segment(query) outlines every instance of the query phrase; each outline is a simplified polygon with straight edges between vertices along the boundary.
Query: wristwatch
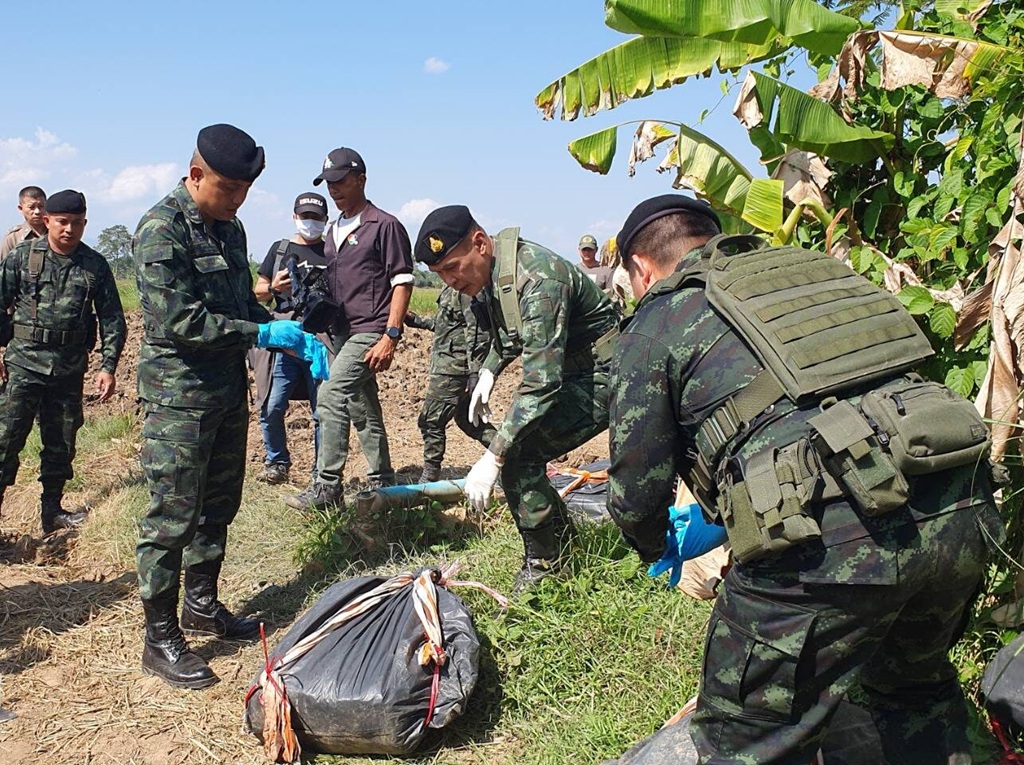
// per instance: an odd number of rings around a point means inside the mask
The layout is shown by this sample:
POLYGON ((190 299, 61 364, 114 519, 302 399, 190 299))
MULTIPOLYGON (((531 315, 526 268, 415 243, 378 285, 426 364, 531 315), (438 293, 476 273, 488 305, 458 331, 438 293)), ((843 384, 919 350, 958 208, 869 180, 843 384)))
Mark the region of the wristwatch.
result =
POLYGON ((387 326, 384 334, 391 339, 396 342, 401 339, 403 333, 401 327, 387 326))

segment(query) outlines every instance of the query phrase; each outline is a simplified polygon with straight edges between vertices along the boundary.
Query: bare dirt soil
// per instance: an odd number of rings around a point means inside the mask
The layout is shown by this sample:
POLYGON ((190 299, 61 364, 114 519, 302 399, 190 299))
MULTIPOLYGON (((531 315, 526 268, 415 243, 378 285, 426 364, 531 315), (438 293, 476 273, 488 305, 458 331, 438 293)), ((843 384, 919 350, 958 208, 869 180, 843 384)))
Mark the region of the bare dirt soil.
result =
MULTIPOLYGON (((126 550, 100 560, 75 551, 75 535, 62 533, 40 540, 38 482, 24 467, 18 483, 6 492, 0 526, 0 674, 5 705, 17 711, 19 718, 0 727, 0 763, 60 765, 104 763, 160 765, 175 763, 264 763, 257 741, 241 731, 240 725, 225 726, 223 718, 241 714, 240 696, 261 659, 259 646, 238 647, 211 640, 192 643, 212 665, 223 682, 202 693, 176 691, 140 672, 142 620, 133 569, 109 561, 126 558, 126 550)), ((421 467, 422 444, 416 422, 426 385, 431 333, 410 329, 399 347, 394 367, 378 378, 394 464, 402 481, 414 481, 421 467)), ((79 490, 68 494, 64 506, 86 503, 97 506, 126 486, 139 485, 137 427, 100 459, 80 453, 75 469, 86 478, 79 490)), ((100 420, 115 415, 138 416, 134 385, 141 332, 140 315, 129 315, 129 340, 118 371, 118 392, 103 405, 87 398, 86 419, 100 420)), ((291 478, 297 490, 307 484, 314 457, 308 404, 293 404, 286 420, 293 463, 291 478)), ((451 424, 445 466, 445 477, 463 476, 483 450, 451 424)), ((501 417, 519 379, 518 363, 499 377, 492 402, 496 419, 501 417)), ((251 489, 264 457, 256 412, 252 412, 248 448, 248 485, 251 489)), ((566 457, 565 464, 577 466, 607 455, 605 433, 566 457)), ((351 489, 365 477, 366 464, 353 434, 346 479, 351 489)), ((493 761, 493 751, 484 759, 468 758, 466 762, 493 761)), ((91 390, 92 372, 86 377, 86 392, 91 390)))

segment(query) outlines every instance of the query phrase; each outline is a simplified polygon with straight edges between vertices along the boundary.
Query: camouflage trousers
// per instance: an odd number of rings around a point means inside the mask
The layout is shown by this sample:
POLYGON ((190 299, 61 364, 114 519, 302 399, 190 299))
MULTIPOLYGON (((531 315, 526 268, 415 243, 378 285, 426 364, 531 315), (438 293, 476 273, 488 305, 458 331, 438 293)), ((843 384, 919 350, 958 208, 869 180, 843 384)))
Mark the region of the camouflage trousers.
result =
POLYGON ((471 391, 467 391, 468 375, 432 374, 429 379, 427 391, 418 419, 418 424, 424 443, 424 464, 441 467, 446 449, 446 427, 453 418, 464 434, 488 447, 496 431, 488 422, 475 427, 468 415, 471 391))
POLYGON ((882 525, 867 535, 825 549, 810 543, 795 566, 756 563, 735 565, 725 579, 707 630, 701 688, 692 733, 702 763, 760 765, 806 765, 811 762, 841 701, 852 688, 874 718, 888 763, 903 765, 942 765, 971 762, 966 732, 967 708, 949 652, 961 636, 983 573, 987 550, 980 526, 999 522, 992 505, 981 504, 920 520, 882 525), (845 576, 857 583, 842 583, 845 576))
POLYGON ((244 476, 248 419, 248 405, 244 398, 239 404, 219 409, 182 409, 146 404, 143 423, 141 460, 151 497, 147 512, 140 518, 137 557, 139 586, 142 599, 149 600, 177 593, 181 568, 205 563, 220 562, 224 560, 228 528, 240 506, 244 476))
POLYGON ((55 376, 35 372, 13 365, 7 365, 8 380, 0 395, 0 491, 14 483, 20 464, 19 456, 31 431, 33 420, 38 418, 42 448, 40 455, 40 480, 45 493, 62 494, 66 481, 73 477, 73 463, 77 433, 83 423, 83 374, 55 376))
POLYGON ((592 374, 567 376, 552 405, 540 419, 521 431, 506 452, 500 474, 501 486, 520 531, 545 528, 550 524, 562 525, 567 519, 566 505, 546 476, 547 463, 581 445, 608 428, 608 375, 602 371, 592 374))
POLYGON ((321 438, 317 461, 317 481, 330 486, 341 485, 348 454, 350 430, 354 427, 369 466, 368 475, 391 483, 394 479, 394 471, 391 465, 389 446, 375 375, 362 358, 381 337, 380 333, 359 333, 346 338, 336 338, 335 345, 336 356, 330 367, 329 379, 321 383, 317 395, 317 410, 320 421, 321 438))

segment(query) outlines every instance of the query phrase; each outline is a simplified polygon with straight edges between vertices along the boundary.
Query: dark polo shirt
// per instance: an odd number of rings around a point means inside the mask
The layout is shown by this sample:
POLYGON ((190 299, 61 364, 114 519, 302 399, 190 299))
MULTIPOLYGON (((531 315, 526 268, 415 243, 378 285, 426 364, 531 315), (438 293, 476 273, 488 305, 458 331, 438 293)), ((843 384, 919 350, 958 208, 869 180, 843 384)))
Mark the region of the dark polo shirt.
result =
POLYGON ((410 239, 402 223, 394 216, 368 202, 361 214, 360 225, 346 236, 339 246, 335 243, 334 224, 326 231, 324 252, 328 265, 328 277, 333 295, 341 306, 336 331, 342 335, 372 332, 383 333, 387 326, 393 289, 392 278, 404 274, 412 274, 413 266, 410 239))

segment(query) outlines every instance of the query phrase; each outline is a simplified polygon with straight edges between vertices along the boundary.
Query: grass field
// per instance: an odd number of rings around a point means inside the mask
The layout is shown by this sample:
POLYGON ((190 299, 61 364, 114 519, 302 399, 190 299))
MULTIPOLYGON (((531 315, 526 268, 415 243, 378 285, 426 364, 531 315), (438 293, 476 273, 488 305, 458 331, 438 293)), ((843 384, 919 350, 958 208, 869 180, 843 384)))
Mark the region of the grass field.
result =
POLYGON ((410 302, 409 310, 415 313, 423 315, 433 315, 436 311, 436 300, 441 290, 439 288, 425 287, 416 287, 413 291, 410 302))
MULTIPOLYGON (((571 577, 545 582, 534 595, 502 611, 487 596, 472 590, 459 592, 472 611, 483 648, 480 681, 466 714, 430 741, 427 755, 400 760, 423 765, 596 763, 618 755, 656 729, 696 692, 709 604, 694 601, 647 577, 637 558, 623 544, 613 526, 584 526, 570 564, 571 577)), ((504 505, 480 517, 464 510, 418 509, 395 511, 379 521, 373 536, 386 543, 368 553, 349 532, 350 517, 327 515, 306 519, 283 509, 280 500, 252 481, 247 481, 241 510, 231 530, 231 548, 225 568, 225 592, 237 594, 230 604, 258 614, 277 629, 270 645, 282 636, 293 619, 334 581, 367 572, 385 574, 458 560, 466 566, 460 578, 474 579, 507 592, 520 561, 521 544, 504 505)), ((135 519, 149 500, 135 468, 123 472, 84 530, 74 557, 79 561, 99 561, 131 572, 134 562, 135 519)), ((86 424, 81 442, 85 465, 122 461, 131 424, 122 418, 86 424)), ((240 688, 223 699, 209 695, 189 696, 208 719, 225 719, 206 735, 222 734, 224 748, 253 744, 236 729, 240 688)), ((967 688, 977 684, 981 655, 990 652, 997 637, 975 629, 955 655, 967 688)), ((239 682, 246 682, 261 664, 260 648, 249 645, 238 654, 243 668, 239 682)), ((977 762, 992 762, 993 747, 982 732, 983 722, 976 718, 977 762)), ((372 764, 382 759, 318 756, 304 762, 372 764)), ((25 457, 31 466, 39 446, 33 439, 25 457)), ((139 627, 129 620, 123 629, 134 633, 139 627)))

